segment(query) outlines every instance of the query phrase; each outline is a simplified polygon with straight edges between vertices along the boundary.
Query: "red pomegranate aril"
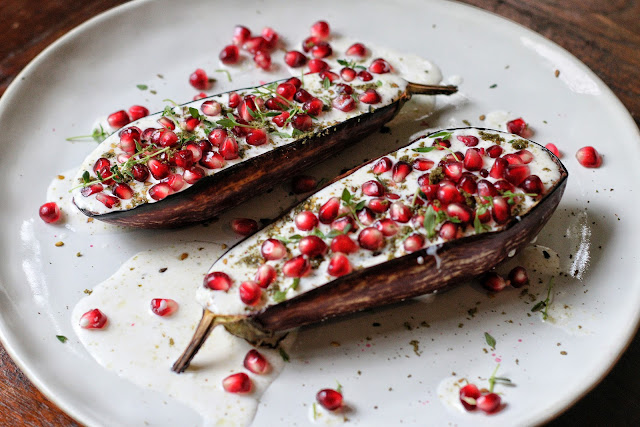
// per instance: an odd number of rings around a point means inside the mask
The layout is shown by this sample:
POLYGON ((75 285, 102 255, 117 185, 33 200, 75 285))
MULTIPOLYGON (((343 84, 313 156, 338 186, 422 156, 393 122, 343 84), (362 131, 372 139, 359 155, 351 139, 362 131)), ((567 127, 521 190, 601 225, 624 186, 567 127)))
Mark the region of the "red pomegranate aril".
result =
POLYGON ((161 137, 160 138, 159 142, 161 146, 166 147, 173 147, 177 145, 178 143, 179 138, 178 137, 173 131, 168 130, 164 132, 163 132, 161 137))
POLYGON ((421 234, 415 233, 406 238, 403 244, 403 246, 406 252, 411 253, 421 249, 424 245, 425 241, 424 237, 421 234))
POLYGON ((477 386, 473 384, 468 384, 461 388, 459 392, 459 398, 464 408, 468 411, 475 410, 476 406, 476 402, 477 398, 481 396, 481 393, 477 386))
POLYGON ((451 147, 451 144, 449 140, 443 140, 440 138, 436 138, 433 143, 432 146, 436 147, 436 149, 440 151, 451 147))
POLYGON ((148 179, 149 175, 149 170, 147 166, 141 164, 137 164, 132 167, 132 173, 135 180, 139 182, 144 182, 148 179))
POLYGON ((478 194, 479 196, 484 197, 491 196, 489 197, 497 196, 498 192, 494 185, 489 181, 482 179, 477 183, 478 194))
POLYGON ((320 39, 314 36, 310 36, 303 40, 302 44, 302 48, 305 53, 310 51, 312 47, 316 45, 317 43, 321 41, 320 39))
POLYGON ((560 158, 561 156, 559 151, 556 145, 552 143, 549 143, 545 145, 545 148, 551 152, 557 157, 560 158))
POLYGON ((363 70, 358 72, 357 77, 364 82, 373 80, 373 78, 372 74, 365 70, 363 70))
POLYGON ((274 49, 279 39, 279 34, 274 30, 270 27, 265 27, 262 31, 262 37, 265 41, 265 46, 269 49, 274 49))
POLYGON ((230 108, 236 108, 240 103, 242 99, 241 99, 240 95, 235 92, 233 92, 229 94, 229 98, 228 105, 230 108))
POLYGON ((313 125, 312 120, 310 116, 306 114, 297 114, 292 117, 291 124, 294 128, 304 132, 309 131, 313 125))
POLYGON ((534 158, 533 154, 529 151, 525 149, 522 149, 515 153, 518 157, 519 156, 522 161, 522 163, 527 164, 531 162, 534 158))
POLYGON ((222 272, 211 272, 206 275, 203 282, 204 287, 208 288, 212 290, 229 291, 232 282, 230 277, 226 273, 222 272))
POLYGON ((362 191, 364 195, 371 196, 383 196, 385 192, 384 187, 378 181, 374 180, 370 180, 362 184, 362 191))
POLYGON ((439 235, 442 239, 447 240, 451 240, 457 238, 458 229, 458 225, 452 222, 446 221, 442 225, 439 231, 439 235))
POLYGON ((220 153, 212 151, 207 151, 204 155, 200 161, 199 160, 199 164, 209 169, 218 169, 223 167, 226 163, 224 157, 220 153))
POLYGON ((195 162, 193 154, 191 150, 185 149, 186 150, 181 150, 176 153, 174 157, 175 164, 183 169, 187 169, 194 165, 195 162))
MULTIPOLYGON (((93 194, 99 193, 99 192, 103 191, 103 187, 102 184, 97 183, 81 188, 80 192, 82 196, 87 197, 93 194)), ((54 221, 49 221, 52 222, 54 221)))
POLYGON ((254 306, 258 304, 262 296, 262 290, 258 284, 252 281, 248 281, 240 284, 239 289, 239 294, 241 301, 245 304, 250 306, 254 306))
POLYGON ((157 298, 151 299, 150 307, 151 311, 155 314, 162 317, 169 316, 176 312, 178 309, 178 303, 171 299, 157 298))
POLYGON ((375 199, 370 199, 367 205, 369 209, 378 214, 386 212, 389 208, 391 203, 387 200, 382 198, 373 198, 375 199))
POLYGON ((306 102, 303 106, 303 110, 304 110, 309 114, 313 116, 317 116, 321 113, 324 106, 323 102, 320 99, 316 98, 312 98, 312 99, 306 102))
POLYGON ((255 220, 247 218, 234 218, 230 223, 231 229, 237 234, 243 236, 247 236, 252 234, 256 232, 259 228, 258 224, 255 220))
POLYGON ((250 379, 247 374, 243 373, 236 373, 229 376, 222 380, 222 385, 224 390, 230 393, 237 393, 242 394, 249 393, 252 388, 252 383, 250 379))
POLYGON ((516 266, 509 272, 508 276, 511 286, 518 288, 525 286, 529 284, 529 280, 527 272, 525 268, 521 266, 516 266))
POLYGON ((496 159, 488 175, 495 179, 499 179, 503 178, 505 172, 508 165, 508 162, 502 158, 496 158, 496 159))
POLYGON ((118 198, 126 200, 130 199, 133 197, 134 193, 130 186, 126 184, 122 183, 116 183, 113 188, 113 192, 118 198))
POLYGON ((341 78, 346 82, 350 82, 354 80, 356 77, 356 71, 353 69, 349 67, 345 67, 341 69, 340 74, 341 78))
MULTIPOLYGON (((214 129, 208 134, 207 138, 211 145, 217 147, 221 145, 229 135, 226 129, 214 129)), ((202 151, 206 151, 208 150, 204 150, 202 151)))
POLYGON ((512 153, 508 154, 507 154, 502 157, 509 165, 516 165, 523 164, 522 158, 516 154, 512 153))
POLYGON ((266 132, 262 129, 253 129, 249 131, 246 137, 246 141, 248 145, 257 146, 264 145, 268 140, 266 132))
POLYGON ((391 160, 387 157, 382 157, 376 161, 372 167, 372 170, 374 174, 380 174, 388 171, 392 169, 393 164, 391 160))
POLYGON ((403 182, 408 174, 412 172, 412 167, 407 163, 403 161, 399 161, 393 166, 392 173, 392 180, 397 183, 403 182))
POLYGON ((343 232, 348 228, 348 232, 353 233, 359 228, 352 216, 345 216, 334 220, 331 224, 331 229, 343 232))
POLYGON ((375 215, 372 210, 366 207, 357 212, 358 220, 364 225, 372 225, 375 220, 375 215))
POLYGON ((421 171, 425 171, 430 169, 434 166, 434 162, 431 160, 423 158, 418 158, 413 161, 412 166, 415 170, 421 171))
POLYGON ((506 168, 503 175, 506 180, 515 186, 519 186, 524 180, 524 179, 530 175, 530 168, 526 165, 522 164, 518 165, 514 165, 510 164, 506 168))
POLYGON ((169 184, 165 182, 160 183, 156 184, 149 188, 149 194, 152 199, 157 200, 161 200, 174 193, 173 189, 169 185, 169 184))
POLYGON ((231 137, 227 137, 221 145, 219 149, 220 153, 224 159, 229 160, 237 159, 239 156, 239 151, 237 142, 235 138, 231 137))
POLYGON ((395 235, 399 232, 400 228, 397 223, 393 220, 388 218, 383 218, 375 223, 374 226, 381 232, 383 236, 388 237, 395 235))
POLYGON ((526 193, 539 194, 537 195, 543 194, 544 190, 544 186, 540 178, 536 175, 531 175, 524 179, 520 186, 526 193))
POLYGON ((260 68, 264 70, 268 70, 270 69, 272 60, 271 61, 271 56, 268 52, 261 50, 255 53, 253 59, 256 65, 260 68))
POLYGON ((151 140, 153 133, 158 129, 154 128, 146 128, 141 134, 141 140, 146 141, 151 141, 151 140))
POLYGON ((272 118, 273 122, 279 127, 283 127, 290 116, 290 112, 285 111, 279 115, 272 118))
POLYGON ((483 213, 478 214, 476 211, 476 216, 480 221, 480 222, 484 224, 488 222, 492 219, 492 216, 490 210, 486 209, 483 213))
POLYGON ((494 145, 489 147, 486 151, 489 156, 490 157, 495 159, 496 158, 500 157, 503 151, 502 147, 498 145, 494 145))
POLYGON ((254 280, 260 287, 265 289, 277 278, 277 273, 274 267, 268 264, 262 264, 258 269, 254 280))
POLYGON ((120 128, 130 123, 130 119, 126 111, 120 110, 113 113, 108 116, 107 120, 109 124, 112 128, 120 128))
POLYGON ((506 200, 500 196, 494 196, 493 199, 492 216, 495 222, 499 224, 503 224, 507 222, 511 216, 510 207, 506 200))
POLYGON ((302 231, 309 231, 315 228, 319 223, 318 219, 315 214, 309 211, 303 211, 296 215, 294 222, 295 222, 297 228, 302 231))
POLYGON ((243 48, 251 54, 255 54, 260 51, 267 49, 266 42, 264 38, 260 36, 252 37, 246 40, 243 45, 243 48))
MULTIPOLYGON (((172 120, 168 118, 163 116, 157 120, 160 125, 164 128, 170 130, 175 130, 175 124, 172 120)), ((161 138, 164 133, 164 129, 162 129, 161 132, 157 133, 158 138, 161 138)))
POLYGON ((358 236, 358 242, 361 247, 368 250, 374 251, 378 251, 383 247, 385 243, 383 233, 375 227, 368 227, 363 229, 358 236))
POLYGON ((141 118, 145 117, 149 115, 149 111, 146 107, 138 105, 132 105, 128 110, 128 116, 130 117, 131 121, 135 121, 141 118))
POLYGON ((443 171, 445 176, 455 182, 458 182, 462 175, 463 169, 463 162, 456 161, 444 164, 443 171))
POLYGON ((343 397, 341 393, 335 390, 331 389, 324 389, 317 392, 316 399, 319 404, 326 409, 332 411, 339 409, 343 403, 343 397))
POLYGON ((279 84, 276 89, 276 93, 282 97, 288 100, 293 100, 297 90, 295 86, 294 85, 290 83, 285 82, 279 84))
POLYGON ((217 116, 221 114, 222 109, 220 103, 216 101, 210 100, 209 100, 202 103, 200 109, 206 116, 217 116))
POLYGON ((184 187, 185 183, 185 181, 181 174, 171 174, 166 180, 167 184, 170 186, 173 191, 179 191, 184 187))
POLYGON ((243 362, 243 366, 252 373, 260 375, 267 373, 269 371, 270 367, 269 363, 264 356, 255 349, 251 349, 246 355, 243 362))
POLYGON ((160 161, 160 160, 153 158, 148 161, 147 165, 152 175, 155 179, 160 180, 166 178, 170 174, 171 170, 169 165, 160 161))
POLYGON ((131 155, 137 153, 136 141, 135 137, 130 134, 124 134, 120 137, 120 141, 118 145, 120 149, 126 153, 131 155))
POLYGON ((457 138, 460 141, 466 146, 469 147, 475 147, 479 142, 478 138, 474 136, 470 135, 458 135, 457 138))
MULTIPOLYGON (((432 201, 438 198, 438 191, 440 188, 439 184, 422 184, 424 185, 420 185, 420 188, 427 198, 427 200, 432 201)), ((445 192, 443 192, 442 197, 446 196, 445 192)), ((456 196, 454 195, 454 197, 458 197, 456 196)))
POLYGON ((594 147, 590 146, 586 146, 578 150, 576 154, 576 158, 580 164, 584 167, 589 168, 597 168, 601 166, 602 162, 602 157, 594 147))
POLYGON ((344 112, 348 112, 353 111, 356 107, 355 101, 352 96, 346 94, 342 94, 333 99, 332 103, 333 107, 344 112))
POLYGON ((410 208, 401 202, 395 202, 391 204, 390 211, 390 216, 392 220, 402 223, 407 223, 411 219, 412 213, 410 208))
POLYGON ((231 65, 237 63, 239 59, 239 48, 235 45, 226 45, 221 51, 219 55, 219 60, 224 64, 231 65))
POLYGON ((302 238, 299 243, 299 249, 302 254, 312 258, 315 257, 325 255, 327 252, 328 248, 325 242, 319 237, 314 235, 310 235, 302 238))
POLYGON ((307 61, 307 57, 301 52, 294 50, 292 50, 285 53, 284 62, 289 66, 293 68, 297 68, 305 65, 307 61))
POLYGON ((339 212, 340 206, 340 199, 336 197, 333 197, 320 207, 318 217, 321 223, 325 224, 329 224, 337 218, 339 212))
POLYGON ((253 98, 247 97, 240 103, 237 109, 238 111, 238 115, 247 123, 253 121, 256 115, 257 108, 253 98))
POLYGON ((349 261, 348 257, 341 253, 334 253, 331 258, 327 270, 328 274, 334 277, 340 277, 348 274, 352 272, 352 267, 349 261))
POLYGON ((496 411, 500 407, 501 399, 499 395, 495 393, 489 393, 484 395, 479 396, 476 401, 476 407, 486 413, 492 413, 496 411))
POLYGON ((322 59, 314 58, 316 59, 312 59, 307 63, 310 73, 318 73, 322 71, 328 70, 330 68, 328 64, 324 61, 322 59))
MULTIPOLYGON (((54 223, 58 221, 61 217, 60 210, 58 206, 55 202, 48 202, 44 204, 39 208, 39 215, 42 220, 47 223, 54 223)), ((102 186, 99 184, 94 184, 100 186, 100 191, 102 191, 102 186)), ((87 197, 90 193, 86 195, 83 192, 83 196, 87 197)), ((81 191, 86 189, 91 187, 84 187, 81 191)))
POLYGON ((97 200, 104 204, 107 208, 111 208, 120 204, 120 202, 118 198, 104 193, 98 193, 96 197, 97 200))
MULTIPOLYGON (((192 160, 191 166, 201 159, 203 154, 203 151, 198 144, 193 142, 189 142, 183 147, 185 152, 186 151, 190 152, 191 156, 191 162, 192 160)), ((187 170, 190 166, 185 168, 187 170)), ((184 155, 187 156, 188 158, 188 155, 184 155)))
POLYGON ((357 252, 359 249, 357 244, 347 235, 342 234, 337 236, 333 238, 330 246, 332 253, 341 253, 348 254, 357 252))
POLYGON ((195 89, 200 90, 207 90, 210 86, 209 79, 206 72, 202 69, 198 68, 189 76, 189 82, 195 89))
POLYGON ((309 92, 304 89, 299 89, 294 96, 294 100, 300 103, 304 103, 308 101, 314 97, 309 93, 309 92))
POLYGON ((287 277, 297 278, 306 276, 311 270, 311 265, 307 259, 303 255, 299 255, 285 262, 282 268, 283 274, 287 277))
POLYGON ((264 259, 268 261, 274 261, 282 259, 287 254, 287 250, 283 243, 279 239, 269 238, 262 243, 261 249, 261 253, 264 259))
POLYGON ((295 77, 291 77, 285 82, 292 84, 294 87, 295 85, 296 90, 298 90, 300 89, 302 85, 302 81, 299 78, 295 77))
POLYGON ((449 216, 459 219, 461 223, 466 224, 470 223, 473 219, 473 211, 467 206, 460 203, 452 203, 447 206, 446 211, 449 216))
POLYGON ((462 190, 471 195, 476 193, 477 191, 477 185, 475 181, 472 177, 466 176, 463 174, 462 178, 460 180, 457 185, 457 189, 462 190))
POLYGON ((79 321, 79 326, 84 329, 102 329, 106 324, 108 319, 106 315, 98 309, 96 308, 87 312, 82 315, 79 321))
POLYGON ((205 171, 201 168, 196 166, 185 170, 183 173, 183 180, 189 184, 194 184, 205 176, 205 171))
POLYGON ((297 175, 292 180, 292 191, 296 194, 301 194, 309 192, 315 189, 317 185, 317 180, 313 176, 305 175, 297 175))
POLYGON ((321 41, 311 48, 310 51, 311 54, 314 58, 319 59, 325 58, 329 56, 333 53, 332 49, 329 43, 321 41))
POLYGON ((465 168, 470 171, 479 171, 483 166, 483 160, 480 154, 476 149, 471 148, 466 151, 463 163, 465 168))
POLYGON ((312 25, 310 30, 311 36, 318 38, 320 40, 325 40, 329 38, 330 33, 330 29, 329 24, 325 21, 320 20, 316 22, 312 25))
POLYGON ((249 29, 247 27, 241 26, 236 26, 234 29, 234 34, 232 40, 234 44, 238 45, 242 45, 251 37, 251 33, 249 29))
POLYGON ((351 56, 355 56, 362 57, 366 56, 366 47, 361 43, 355 43, 349 47, 346 51, 346 55, 351 56))
POLYGON ((202 99, 207 98, 208 95, 204 92, 199 92, 199 93, 193 96, 192 100, 195 101, 202 99))
POLYGON ((519 118, 508 122, 506 126, 507 127, 507 131, 513 134, 523 137, 525 136, 525 131, 527 128, 527 123, 521 118, 519 118))
POLYGON ((381 58, 376 58, 378 59, 373 60, 368 69, 370 72, 378 74, 382 74, 389 73, 392 69, 392 68, 389 63, 385 60, 381 58))

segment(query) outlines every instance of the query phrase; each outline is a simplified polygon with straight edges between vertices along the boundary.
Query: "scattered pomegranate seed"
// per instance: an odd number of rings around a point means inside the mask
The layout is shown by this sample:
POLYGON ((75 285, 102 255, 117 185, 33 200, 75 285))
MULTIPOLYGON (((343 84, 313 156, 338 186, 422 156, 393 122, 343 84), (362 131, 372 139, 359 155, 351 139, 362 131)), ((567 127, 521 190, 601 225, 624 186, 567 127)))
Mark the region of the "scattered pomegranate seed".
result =
POLYGON ((220 272, 211 272, 205 276, 203 283, 204 287, 208 288, 212 290, 228 291, 231 286, 231 279, 226 273, 220 272))
POLYGON ((326 243, 319 237, 314 235, 310 235, 305 237, 300 240, 299 245, 299 249, 302 254, 312 258, 313 257, 321 256, 325 255, 328 249, 326 243))
POLYGON ((538 176, 534 175, 530 175, 521 182, 520 187, 527 193, 531 193, 541 195, 544 191, 544 186, 542 182, 538 176))
POLYGON ((82 315, 79 321, 79 326, 85 329, 102 329, 106 324, 108 319, 106 315, 99 310, 100 309, 95 308, 87 312, 82 315))
POLYGON ((297 68, 305 65, 307 61, 307 57, 300 52, 295 50, 292 50, 285 53, 284 60, 287 65, 293 68, 297 68))
POLYGON ((470 171, 478 171, 482 169, 483 165, 483 160, 478 150, 473 148, 470 148, 466 151, 463 162, 465 168, 470 171))
POLYGON ((502 158, 496 158, 496 159, 489 173, 489 176, 496 179, 501 179, 504 175, 506 169, 508 165, 508 162, 502 158))
POLYGON ((166 316, 170 316, 178 310, 178 305, 176 301, 169 299, 156 298, 151 300, 150 307, 152 312, 157 315, 162 317, 166 316))
POLYGON ((147 166, 141 164, 137 164, 132 167, 132 173, 135 180, 140 182, 144 182, 148 179, 149 175, 149 170, 147 166))
POLYGON ((377 74, 382 74, 389 73, 392 69, 392 68, 389 63, 385 60, 381 58, 377 58, 372 62, 368 69, 371 72, 377 74))
POLYGON ((359 71, 357 75, 359 79, 366 82, 366 81, 370 81, 374 79, 373 78, 372 74, 365 70, 359 71))
POLYGON ((518 187, 530 174, 530 168, 526 165, 522 164, 518 165, 509 164, 504 172, 504 178, 510 183, 518 187))
POLYGON ((204 154, 203 158, 199 162, 199 164, 207 168, 212 169, 218 169, 223 167, 226 163, 224 158, 219 152, 209 151, 204 154))
POLYGON ((591 146, 586 146, 578 150, 576 154, 576 158, 581 165, 587 168, 596 168, 600 167, 602 163, 602 159, 601 155, 597 152, 595 148, 591 146))
POLYGON ((318 21, 311 26, 311 36, 318 38, 320 40, 325 40, 329 38, 330 33, 330 29, 329 24, 325 21, 318 21))
POLYGON ((254 306, 258 304, 262 296, 262 290, 259 285, 255 282, 251 281, 241 283, 239 287, 239 292, 240 298, 243 303, 247 305, 254 306))
POLYGON ((309 231, 315 228, 319 223, 318 219, 315 214, 309 211, 304 211, 295 216, 295 223, 297 228, 302 231, 309 231))
POLYGON ((232 40, 235 45, 237 45, 241 46, 251 37, 251 33, 249 29, 247 27, 241 26, 236 26, 234 29, 234 34, 232 40))
POLYGON ((284 127, 285 123, 290 116, 290 112, 284 111, 283 113, 277 116, 272 118, 273 122, 279 127, 284 127))
POLYGON ((155 158, 151 158, 147 163, 147 165, 152 175, 155 179, 160 180, 166 178, 170 174, 171 170, 169 165, 155 158))
POLYGON ((306 114, 297 114, 292 117, 291 123, 292 127, 303 132, 310 131, 313 125, 312 120, 310 116, 306 114))
POLYGON ((341 69, 340 74, 342 78, 345 82, 350 82, 352 81, 356 78, 356 74, 355 70, 349 67, 345 67, 341 69))
POLYGON ((87 197, 93 194, 99 193, 99 192, 103 191, 103 187, 100 183, 96 183, 85 187, 80 190, 81 194, 85 197, 87 197))
POLYGON ((252 348, 246 355, 243 362, 243 366, 252 373, 260 375, 267 373, 270 369, 270 365, 264 356, 256 350, 252 348))
POLYGON ((493 413, 500 407, 501 399, 499 395, 495 393, 489 393, 484 395, 479 396, 476 400, 476 404, 477 408, 487 413, 493 413))
POLYGON ((209 100, 202 103, 200 109, 206 116, 217 116, 221 114, 222 108, 219 102, 211 100, 209 100))
POLYGON ((264 145, 268 140, 266 132, 262 129, 253 129, 249 131, 246 137, 246 141, 249 145, 256 146, 264 145))
POLYGON ((302 48, 305 53, 310 51, 312 47, 316 45, 317 43, 321 41, 320 39, 314 36, 310 36, 303 40, 302 44, 302 48))
POLYGON ((230 223, 231 229, 236 233, 242 236, 247 236, 252 234, 256 232, 259 228, 258 224, 255 220, 247 218, 235 218, 230 223))
POLYGON ((449 182, 445 183, 441 183, 437 191, 437 199, 445 205, 451 203, 455 202, 461 199, 461 196, 455 185, 449 182))
POLYGON ((377 251, 381 249, 384 245, 384 237, 381 231, 376 228, 372 227, 367 227, 361 231, 358 237, 358 242, 362 248, 373 251, 377 251))
POLYGON ((374 225, 384 236, 389 237, 394 235, 398 233, 400 229, 397 223, 393 220, 389 218, 384 218, 374 223, 374 225))
POLYGON ((508 132, 521 136, 525 136, 523 134, 527 128, 527 123, 521 118, 519 118, 508 122, 506 126, 508 132))
POLYGON ((219 149, 220 154, 227 160, 233 160, 239 158, 239 151, 237 142, 235 138, 231 137, 227 137, 221 145, 219 149))
POLYGON ((557 157, 560 158, 561 156, 559 151, 556 145, 552 143, 549 143, 545 145, 545 148, 549 150, 551 152, 557 157))
POLYGON ((284 275, 288 277, 298 278, 306 276, 311 270, 311 265, 307 259, 303 255, 299 255, 289 260, 283 265, 282 270, 284 275))
POLYGON ((457 238, 458 228, 457 224, 453 223, 449 221, 445 221, 441 226, 439 231, 439 235, 442 239, 447 240, 451 240, 457 238))
POLYGON ((492 215, 494 220, 499 224, 503 224, 507 222, 511 215, 510 211, 510 207, 504 198, 500 196, 494 196, 493 199, 492 215))
POLYGON ((478 195, 482 197, 486 197, 489 196, 493 197, 498 195, 498 192, 494 185, 490 182, 486 180, 482 179, 482 180, 478 181, 477 186, 478 195))
POLYGON ((152 199, 157 200, 161 200, 174 193, 174 190, 170 187, 168 183, 164 182, 159 183, 154 185, 149 189, 149 194, 152 199))
POLYGON ((113 192, 118 198, 126 200, 130 199, 133 197, 134 193, 130 186, 126 184, 122 183, 116 183, 113 188, 113 192))
POLYGON ((318 58, 314 59, 311 59, 307 64, 310 71, 310 73, 318 73, 322 71, 328 70, 330 68, 328 64, 324 61, 321 59, 316 59, 318 58))
POLYGON ((476 406, 477 399, 481 396, 481 393, 477 386, 473 384, 468 384, 461 388, 459 394, 460 401, 466 410, 470 411, 475 410, 476 406))
POLYGON ((354 253, 358 251, 358 246, 349 236, 342 234, 334 237, 331 243, 331 251, 334 253, 342 253, 347 254, 354 253))
POLYGON ((472 147, 476 146, 479 142, 478 138, 474 136, 470 135, 466 136, 461 135, 457 136, 457 139, 462 142, 468 147, 472 147))
POLYGON ((372 167, 372 170, 374 174, 380 174, 389 171, 392 167, 392 161, 387 157, 382 157, 376 161, 372 167))
MULTIPOLYGON (((39 215, 42 220, 47 223, 54 223, 58 221, 61 217, 60 210, 58 206, 55 202, 49 202, 42 205, 39 209, 39 215)), ((99 186, 101 187, 100 192, 103 186, 99 186)))
POLYGON ((231 108, 235 108, 239 105, 241 101, 241 97, 235 92, 231 92, 229 95, 229 97, 228 106, 231 108))
POLYGON ((201 168, 196 166, 185 170, 183 173, 183 177, 186 182, 190 184, 194 184, 205 176, 205 171, 201 168))
POLYGON ((346 55, 351 56, 355 56, 362 57, 366 56, 366 47, 361 43, 355 43, 349 47, 346 51, 346 55))
POLYGON ((268 264, 263 264, 258 268, 254 281, 262 288, 266 288, 276 279, 277 275, 275 268, 268 264))
POLYGON ((149 111, 146 107, 138 105, 132 105, 128 110, 128 114, 131 120, 131 121, 135 121, 143 117, 145 117, 149 115, 149 111))
POLYGON ((119 198, 102 193, 98 193, 96 197, 97 200, 104 204, 107 208, 111 208, 120 204, 119 198))
POLYGON ((335 253, 331 258, 327 270, 328 274, 334 277, 339 277, 343 276, 352 272, 352 267, 349 261, 348 257, 341 253, 335 253))
POLYGON ((219 58, 222 63, 229 65, 237 63, 239 59, 239 48, 235 45, 226 45, 219 54, 219 58))
POLYGON ((401 202, 395 202, 391 204, 390 211, 390 216, 392 220, 402 223, 408 223, 412 215, 411 209, 407 206, 401 202))
POLYGON ((323 204, 319 210, 319 215, 318 215, 320 222, 325 224, 329 224, 337 218, 340 206, 340 199, 336 197, 333 197, 323 204))
POLYGON ((525 286, 529 284, 529 280, 527 272, 525 268, 521 266, 516 266, 509 272, 508 277, 511 285, 515 288, 519 288, 525 286))
POLYGON ((252 383, 250 379, 247 374, 243 373, 237 373, 231 375, 222 380, 222 385, 225 391, 232 393, 238 393, 242 394, 251 392, 252 387, 252 383))
POLYGON ((189 82, 195 89, 200 90, 208 90, 210 87, 210 82, 207 73, 203 69, 197 68, 189 77, 189 82))
POLYGON ((333 53, 332 49, 329 43, 321 41, 314 46, 310 49, 311 54, 314 58, 319 59, 325 58, 329 56, 333 53))
POLYGON ((355 232, 359 228, 352 216, 344 216, 335 220, 331 224, 331 229, 343 232, 348 228, 348 232, 351 233, 355 232))
POLYGON ((120 128, 130 123, 130 119, 126 111, 122 110, 113 113, 108 116, 107 120, 109 124, 112 128, 120 128))
POLYGON ((262 31, 262 37, 265 41, 265 44, 268 49, 274 49, 276 46, 279 39, 279 35, 276 31, 269 27, 265 27, 262 31))
POLYGON ((375 89, 367 89, 366 91, 359 96, 359 100, 364 103, 367 104, 376 104, 382 101, 380 96, 375 89))
POLYGON ((184 187, 185 183, 184 178, 179 174, 171 174, 166 180, 166 181, 170 188, 174 191, 179 191, 184 187))
POLYGON ((430 169, 434 166, 434 162, 431 160, 423 158, 417 158, 413 161, 412 165, 413 169, 420 171, 425 171, 430 169))
POLYGON ((298 89, 298 90, 294 96, 294 99, 298 102, 302 103, 306 102, 312 98, 313 96, 308 92, 304 89, 298 89))
POLYGON ((386 212, 389 208, 390 207, 390 203, 388 200, 380 198, 372 198, 374 199, 370 199, 367 205, 369 209, 376 213, 382 213, 386 212))
POLYGON ((446 212, 450 217, 454 217, 460 220, 464 224, 470 223, 473 219, 473 211, 467 205, 459 203, 452 203, 447 205, 446 212))
POLYGON ((260 51, 266 51, 268 48, 266 41, 263 37, 260 36, 256 37, 252 37, 246 40, 243 45, 243 48, 253 55, 260 51))
POLYGON ((499 158, 503 151, 502 147, 501 147, 497 145, 494 145, 489 147, 486 151, 490 158, 499 158))
POLYGON ((309 192, 315 189, 318 183, 316 179, 312 176, 306 175, 298 175, 292 178, 292 191, 296 194, 301 194, 309 192))
POLYGON ((261 254, 265 260, 279 260, 283 258, 287 253, 286 247, 284 245, 281 241, 276 239, 271 238, 264 241, 261 247, 261 254))
POLYGON ((271 59, 271 55, 267 52, 262 50, 258 50, 255 54, 253 58, 254 61, 258 67, 264 70, 268 70, 270 69, 272 60, 271 59))
POLYGON ((507 281, 501 276, 495 272, 487 272, 481 279, 481 283, 484 288, 490 291, 494 292, 498 292, 502 290, 509 285, 509 282, 507 281))
POLYGON ((405 251, 410 253, 421 249, 424 245, 425 241, 424 237, 421 234, 415 233, 406 238, 403 244, 405 251))
POLYGON ((364 195, 371 196, 383 196, 385 192, 384 187, 378 181, 374 180, 370 180, 362 184, 362 191, 364 195))
POLYGON ((173 158, 176 165, 185 169, 187 169, 194 165, 195 161, 194 160, 193 152, 188 149, 178 151, 173 158))
POLYGON ((344 112, 348 112, 352 111, 356 108, 356 104, 354 99, 350 95, 346 94, 343 94, 333 99, 332 103, 333 107, 344 112))
POLYGON ((393 166, 392 173, 392 180, 397 183, 403 182, 407 176, 412 171, 412 167, 407 163, 403 161, 399 161, 393 166))
POLYGON ((341 393, 335 390, 331 389, 322 389, 317 393, 316 398, 317 402, 323 407, 328 410, 333 411, 340 408, 343 403, 343 397, 341 393))

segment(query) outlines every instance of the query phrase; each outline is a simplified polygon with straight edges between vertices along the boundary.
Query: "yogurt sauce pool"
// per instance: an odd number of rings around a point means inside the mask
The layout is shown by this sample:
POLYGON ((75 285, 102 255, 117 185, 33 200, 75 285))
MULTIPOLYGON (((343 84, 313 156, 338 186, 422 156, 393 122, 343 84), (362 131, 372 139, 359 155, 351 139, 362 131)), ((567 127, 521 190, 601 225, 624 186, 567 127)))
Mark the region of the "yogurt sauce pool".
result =
MULTIPOLYGON (((268 360, 272 368, 266 375, 256 375, 243 368, 243 359, 252 346, 245 341, 229 334, 222 328, 215 329, 186 372, 178 375, 170 371, 170 367, 187 345, 200 318, 201 308, 194 298, 193 284, 200 282, 211 261, 222 254, 221 244, 193 242, 140 253, 126 262, 107 280, 93 288, 92 293, 78 302, 73 311, 71 319, 75 332, 86 349, 99 364, 142 387, 162 392, 190 406, 203 416, 205 425, 215 425, 222 422, 230 426, 248 425, 254 417, 260 397, 283 369, 284 362, 277 350, 258 349, 268 360), (246 395, 227 393, 222 388, 222 379, 236 372, 247 372, 253 383, 253 391, 246 395), (89 330, 78 327, 81 314, 98 307, 108 318, 107 326, 100 330, 89 330), (172 316, 160 317, 151 312, 150 303, 152 298, 171 298, 180 306, 172 316)), ((280 344, 286 352, 295 339, 291 334, 280 344)))

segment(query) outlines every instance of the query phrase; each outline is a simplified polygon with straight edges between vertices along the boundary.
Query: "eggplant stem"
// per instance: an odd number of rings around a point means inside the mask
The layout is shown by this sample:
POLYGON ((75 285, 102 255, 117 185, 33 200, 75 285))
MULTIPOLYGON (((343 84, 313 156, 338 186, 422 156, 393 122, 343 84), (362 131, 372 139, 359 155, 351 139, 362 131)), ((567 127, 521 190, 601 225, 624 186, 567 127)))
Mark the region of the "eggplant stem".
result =
POLYGON ((222 323, 216 315, 207 309, 204 309, 202 317, 188 346, 185 350, 173 365, 172 367, 172 371, 178 373, 184 372, 188 367, 193 358, 207 339, 211 332, 218 324, 222 323))
POLYGON ((458 89, 457 86, 449 85, 445 86, 437 85, 427 85, 409 82, 408 83, 406 90, 411 95, 417 94, 430 95, 439 95, 437 94, 449 95, 457 92, 458 89))

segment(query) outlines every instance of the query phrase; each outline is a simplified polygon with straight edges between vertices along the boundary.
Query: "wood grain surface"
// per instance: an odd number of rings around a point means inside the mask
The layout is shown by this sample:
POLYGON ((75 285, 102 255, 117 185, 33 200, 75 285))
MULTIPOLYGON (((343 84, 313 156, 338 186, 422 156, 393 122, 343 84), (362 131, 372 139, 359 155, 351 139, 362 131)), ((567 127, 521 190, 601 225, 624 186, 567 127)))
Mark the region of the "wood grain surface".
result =
MULTIPOLYGON (((640 0, 463 0, 463 2, 485 9, 517 22, 556 42, 584 62, 614 91, 640 126, 640 0)), ((125 1, 117 0, 1 0, 0 8, 0 95, 4 92, 15 76, 41 51, 65 33, 90 18, 125 1)), ((553 426, 576 425, 640 425, 640 404, 637 398, 637 385, 640 379, 640 336, 636 337, 617 364, 602 382, 570 409, 549 424, 553 426)), ((42 395, 15 365, 0 345, 0 426, 11 425, 44 426, 73 426, 78 424, 42 395)))

